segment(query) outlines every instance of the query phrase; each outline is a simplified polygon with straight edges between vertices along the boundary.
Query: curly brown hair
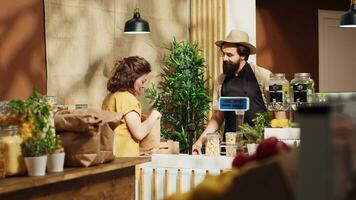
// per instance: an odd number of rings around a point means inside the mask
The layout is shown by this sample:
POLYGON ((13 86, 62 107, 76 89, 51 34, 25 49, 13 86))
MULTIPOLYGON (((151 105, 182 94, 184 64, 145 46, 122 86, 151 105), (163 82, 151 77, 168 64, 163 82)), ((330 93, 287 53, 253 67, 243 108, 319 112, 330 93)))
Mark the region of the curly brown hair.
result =
POLYGON ((151 66, 148 61, 141 57, 137 56, 130 56, 130 57, 119 59, 115 62, 114 67, 112 74, 107 83, 107 89, 112 93, 114 93, 118 91, 129 91, 130 93, 134 93, 134 82, 140 77, 145 74, 147 74, 151 72, 151 66))

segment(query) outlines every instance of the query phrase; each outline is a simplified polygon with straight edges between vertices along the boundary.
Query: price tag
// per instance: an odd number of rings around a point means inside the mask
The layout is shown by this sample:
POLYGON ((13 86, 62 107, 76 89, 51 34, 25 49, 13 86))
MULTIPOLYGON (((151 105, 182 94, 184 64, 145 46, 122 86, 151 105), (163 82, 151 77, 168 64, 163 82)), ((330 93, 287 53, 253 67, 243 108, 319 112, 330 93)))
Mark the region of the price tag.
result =
POLYGON ((247 97, 220 97, 219 100, 219 110, 224 111, 241 111, 245 112, 245 111, 249 110, 249 98, 247 97))

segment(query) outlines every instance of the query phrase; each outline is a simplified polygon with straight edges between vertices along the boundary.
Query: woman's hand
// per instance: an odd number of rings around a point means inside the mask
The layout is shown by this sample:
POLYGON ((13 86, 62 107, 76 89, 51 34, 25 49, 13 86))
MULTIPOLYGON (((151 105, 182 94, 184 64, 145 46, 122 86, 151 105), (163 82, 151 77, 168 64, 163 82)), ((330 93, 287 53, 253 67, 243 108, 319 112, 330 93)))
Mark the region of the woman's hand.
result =
POLYGON ((195 155, 200 155, 203 153, 201 151, 202 145, 200 141, 197 141, 197 142, 193 144, 192 149, 192 154, 195 155))

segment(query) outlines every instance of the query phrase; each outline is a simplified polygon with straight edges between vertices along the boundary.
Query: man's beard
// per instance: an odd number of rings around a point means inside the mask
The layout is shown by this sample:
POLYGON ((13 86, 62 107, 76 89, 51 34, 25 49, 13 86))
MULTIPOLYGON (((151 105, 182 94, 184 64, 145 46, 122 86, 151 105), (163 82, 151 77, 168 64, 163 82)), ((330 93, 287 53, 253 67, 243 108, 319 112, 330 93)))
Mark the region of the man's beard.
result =
POLYGON ((225 61, 223 63, 223 73, 228 77, 234 76, 237 72, 239 66, 239 62, 235 63, 229 63, 225 61))

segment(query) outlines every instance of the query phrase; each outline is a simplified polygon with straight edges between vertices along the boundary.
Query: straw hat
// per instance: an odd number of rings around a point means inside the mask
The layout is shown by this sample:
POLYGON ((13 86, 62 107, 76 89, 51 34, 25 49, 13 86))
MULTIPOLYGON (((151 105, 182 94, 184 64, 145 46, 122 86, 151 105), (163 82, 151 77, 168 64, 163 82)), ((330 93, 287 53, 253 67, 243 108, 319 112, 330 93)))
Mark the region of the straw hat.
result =
POLYGON ((227 43, 240 44, 245 46, 249 48, 250 50, 250 54, 255 54, 256 52, 256 47, 249 42, 249 37, 247 33, 234 29, 229 33, 225 39, 214 42, 216 43, 214 44, 220 48, 223 43, 227 43))

